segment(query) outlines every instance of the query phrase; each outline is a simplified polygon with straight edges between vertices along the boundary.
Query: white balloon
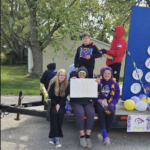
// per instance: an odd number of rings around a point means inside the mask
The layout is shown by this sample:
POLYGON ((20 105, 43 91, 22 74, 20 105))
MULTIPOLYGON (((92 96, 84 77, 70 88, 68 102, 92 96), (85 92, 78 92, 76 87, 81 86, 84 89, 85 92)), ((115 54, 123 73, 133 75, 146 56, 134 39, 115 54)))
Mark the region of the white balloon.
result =
POLYGON ((147 103, 144 101, 138 101, 135 106, 135 109, 139 111, 145 111, 147 108, 147 103))

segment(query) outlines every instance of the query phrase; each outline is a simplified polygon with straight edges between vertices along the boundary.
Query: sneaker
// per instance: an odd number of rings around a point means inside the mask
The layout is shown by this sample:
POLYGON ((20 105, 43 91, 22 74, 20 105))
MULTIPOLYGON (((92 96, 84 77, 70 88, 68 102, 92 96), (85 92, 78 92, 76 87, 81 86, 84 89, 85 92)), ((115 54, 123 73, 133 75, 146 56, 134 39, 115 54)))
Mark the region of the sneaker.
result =
POLYGON ((61 145, 59 139, 60 138, 55 138, 55 147, 58 148, 56 147, 61 147, 61 145))
POLYGON ((103 142, 103 136, 100 134, 97 135, 97 136, 100 141, 103 142))
POLYGON ((108 137, 106 138, 104 138, 103 145, 105 146, 110 144, 110 138, 108 137))
POLYGON ((55 139, 54 138, 50 140, 49 143, 51 144, 55 144, 55 139))
POLYGON ((81 147, 87 147, 87 143, 85 138, 80 138, 80 143, 81 147))
POLYGON ((87 147, 90 148, 92 147, 92 143, 90 138, 86 138, 87 143, 87 147))

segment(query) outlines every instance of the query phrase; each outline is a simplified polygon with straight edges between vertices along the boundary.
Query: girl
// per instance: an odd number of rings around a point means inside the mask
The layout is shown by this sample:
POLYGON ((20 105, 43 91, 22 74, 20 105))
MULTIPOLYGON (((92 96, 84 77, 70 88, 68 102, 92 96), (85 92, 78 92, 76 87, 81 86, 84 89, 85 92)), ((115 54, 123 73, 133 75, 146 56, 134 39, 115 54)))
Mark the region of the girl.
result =
MULTIPOLYGON (((83 147, 88 147, 88 148, 92 147, 92 143, 90 137, 91 131, 93 126, 94 120, 95 111, 90 98, 70 98, 70 104, 73 109, 73 113, 75 114, 76 118, 76 122, 80 135, 80 145, 83 147), (86 134, 85 136, 84 129, 84 116, 85 112, 87 116, 86 125, 86 134)), ((83 66, 78 69, 78 78, 86 78, 88 77, 88 73, 87 69, 83 66)), ((70 94, 70 84, 69 84, 66 90, 66 93, 67 95, 70 94)), ((72 77, 72 79, 76 79, 76 77, 72 77)), ((99 83, 99 79, 95 81, 99 83)))
POLYGON ((115 114, 116 107, 114 106, 118 103, 120 96, 120 91, 118 83, 117 83, 115 78, 113 78, 112 74, 112 69, 109 67, 105 67, 103 70, 102 76, 100 76, 101 91, 98 96, 98 98, 92 100, 96 101, 94 104, 95 110, 98 115, 98 118, 100 126, 102 132, 102 136, 100 133, 98 136, 99 140, 104 142, 102 143, 105 145, 111 144, 110 143, 110 139, 107 135, 108 131, 109 132, 112 125, 115 114))
POLYGON ((49 138, 53 138, 48 142, 52 144, 56 143, 55 144, 56 147, 61 147, 61 146, 60 142, 59 137, 63 137, 62 128, 63 121, 64 117, 65 110, 64 106, 65 108, 66 95, 65 90, 68 84, 67 76, 66 75, 66 71, 64 69, 60 69, 57 74, 50 82, 48 90, 49 96, 51 100, 50 118, 50 129, 49 138))

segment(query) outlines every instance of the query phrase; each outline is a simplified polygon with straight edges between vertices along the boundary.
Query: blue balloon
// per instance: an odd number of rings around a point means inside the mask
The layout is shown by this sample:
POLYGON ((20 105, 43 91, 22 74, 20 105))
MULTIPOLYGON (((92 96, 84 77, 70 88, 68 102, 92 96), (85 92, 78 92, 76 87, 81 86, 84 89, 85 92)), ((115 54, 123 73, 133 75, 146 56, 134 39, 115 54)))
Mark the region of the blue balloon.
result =
POLYGON ((136 96, 132 96, 134 97, 129 98, 135 102, 135 105, 139 100, 140 102, 140 98, 136 96))

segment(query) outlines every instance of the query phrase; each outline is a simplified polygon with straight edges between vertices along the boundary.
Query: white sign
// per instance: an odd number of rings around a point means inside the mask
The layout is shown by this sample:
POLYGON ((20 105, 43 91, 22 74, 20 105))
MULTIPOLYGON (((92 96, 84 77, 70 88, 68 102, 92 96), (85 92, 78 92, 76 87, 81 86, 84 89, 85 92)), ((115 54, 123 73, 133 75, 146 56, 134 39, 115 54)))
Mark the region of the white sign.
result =
POLYGON ((147 51, 150 56, 150 45, 147 50, 147 51))
POLYGON ((138 83, 133 83, 131 86, 131 92, 134 94, 136 94, 140 92, 141 90, 141 85, 138 83))
POLYGON ((92 98, 97 98, 98 96, 98 83, 94 80, 96 79, 71 79, 70 82, 70 97, 73 98, 83 98, 87 97, 92 98))
POLYGON ((141 69, 137 69, 137 71, 136 73, 136 70, 133 71, 132 75, 135 80, 139 80, 140 77, 140 79, 141 79, 143 75, 143 71, 141 69), (137 75, 137 72, 139 72, 138 73, 137 75), (139 79, 138 76, 138 75, 139 75, 139 79))
POLYGON ((145 66, 149 69, 150 69, 150 58, 148 58, 145 62, 145 66))
POLYGON ((150 115, 129 115, 127 121, 127 132, 150 132, 150 115))
POLYGON ((145 76, 145 80, 149 83, 150 83, 150 72, 148 72, 145 76))

